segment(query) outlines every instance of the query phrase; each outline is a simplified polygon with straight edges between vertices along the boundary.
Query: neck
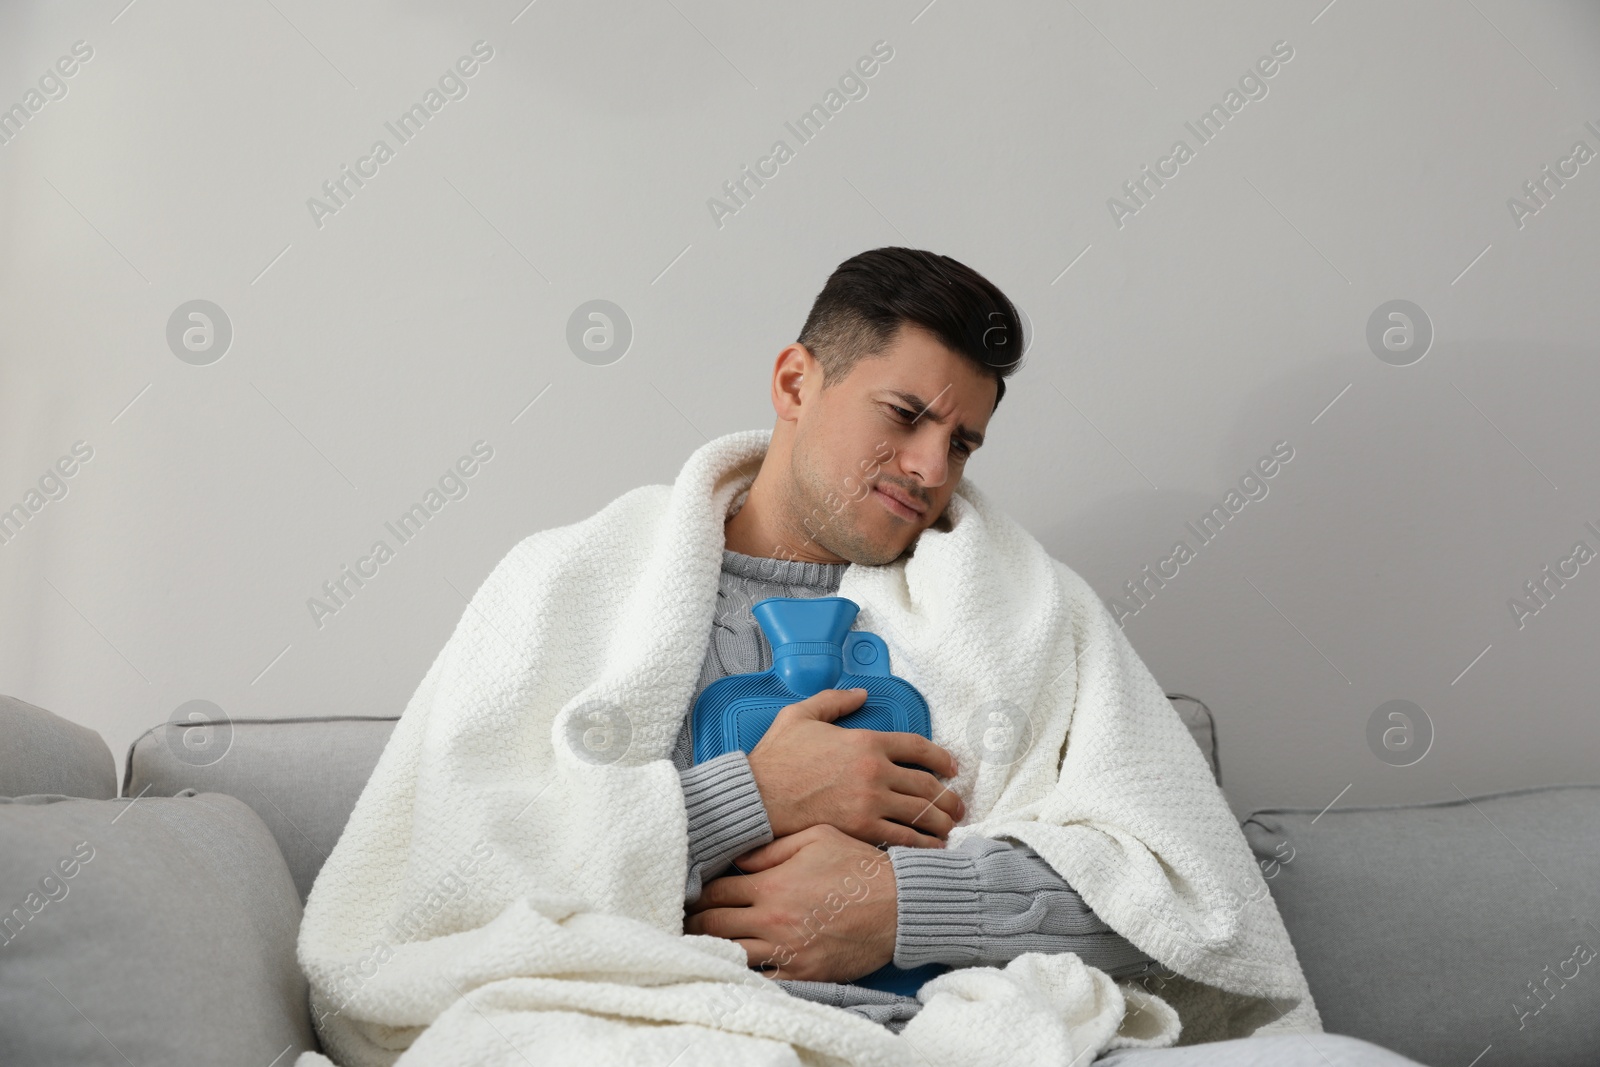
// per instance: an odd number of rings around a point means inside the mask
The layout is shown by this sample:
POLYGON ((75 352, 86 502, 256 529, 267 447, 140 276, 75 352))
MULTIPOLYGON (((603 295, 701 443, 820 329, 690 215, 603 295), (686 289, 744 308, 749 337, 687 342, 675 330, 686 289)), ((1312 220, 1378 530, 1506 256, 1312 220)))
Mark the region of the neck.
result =
MULTIPOLYGON (((839 563, 848 561, 832 553, 805 534, 802 526, 789 522, 773 489, 765 458, 762 466, 751 486, 743 506, 724 523, 725 548, 755 557, 787 559, 819 563, 839 563)), ((767 459, 772 457, 770 450, 767 459)))

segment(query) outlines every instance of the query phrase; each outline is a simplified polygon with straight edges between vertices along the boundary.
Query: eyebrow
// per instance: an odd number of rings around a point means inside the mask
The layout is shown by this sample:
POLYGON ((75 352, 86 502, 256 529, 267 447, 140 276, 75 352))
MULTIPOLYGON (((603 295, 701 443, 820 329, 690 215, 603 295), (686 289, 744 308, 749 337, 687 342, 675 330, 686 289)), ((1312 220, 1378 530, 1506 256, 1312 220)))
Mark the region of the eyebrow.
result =
MULTIPOLYGON (((930 414, 927 410, 931 403, 914 394, 898 390, 888 390, 889 394, 902 402, 905 406, 918 412, 918 419, 925 416, 942 425, 948 419, 930 414)), ((985 439, 983 434, 968 427, 964 424, 957 424, 953 435, 970 443, 975 448, 981 447, 985 439)))

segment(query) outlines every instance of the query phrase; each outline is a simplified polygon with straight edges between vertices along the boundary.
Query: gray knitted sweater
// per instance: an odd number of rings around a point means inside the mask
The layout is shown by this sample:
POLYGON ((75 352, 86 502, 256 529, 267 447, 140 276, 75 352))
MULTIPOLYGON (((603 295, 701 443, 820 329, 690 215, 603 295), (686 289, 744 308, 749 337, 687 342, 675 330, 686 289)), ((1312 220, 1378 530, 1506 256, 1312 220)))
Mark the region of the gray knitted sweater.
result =
MULTIPOLYGON (((893 964, 906 969, 929 963, 1000 966, 1027 951, 1071 952, 1116 978, 1141 973, 1154 962, 1099 919, 1075 891, 1030 847, 1013 841, 973 838, 947 850, 891 846, 888 850, 896 881, 899 912, 893 964)), ((725 872, 733 858, 774 838, 745 753, 735 750, 694 766, 690 719, 687 713, 672 756, 682 781, 689 823, 689 868, 685 901, 696 902, 704 882, 725 872)), ((772 664, 771 648, 749 609, 765 597, 809 597, 835 595, 848 562, 829 564, 755 557, 724 549, 718 603, 711 641, 689 709, 705 687, 726 675, 764 671, 772 664)), ((898 1031, 921 1005, 915 999, 844 984, 782 980, 789 993, 852 1010, 898 1031)))

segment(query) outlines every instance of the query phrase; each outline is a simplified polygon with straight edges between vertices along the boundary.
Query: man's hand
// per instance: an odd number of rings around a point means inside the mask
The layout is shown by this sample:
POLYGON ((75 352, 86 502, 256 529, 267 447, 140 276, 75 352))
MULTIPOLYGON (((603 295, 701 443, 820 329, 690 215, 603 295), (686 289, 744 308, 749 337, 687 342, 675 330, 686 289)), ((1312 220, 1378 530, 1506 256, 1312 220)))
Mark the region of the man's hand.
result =
POLYGON ((707 934, 736 941, 746 949, 749 964, 770 978, 848 982, 869 974, 893 960, 897 928, 898 904, 892 863, 887 854, 828 825, 818 825, 756 848, 738 859, 733 872, 709 881, 696 904, 689 905, 684 927, 685 934, 707 934))
POLYGON ((957 771, 955 758, 944 748, 915 733, 840 728, 833 721, 864 704, 866 689, 828 689, 782 709, 747 758, 775 837, 780 839, 815 825, 829 825, 866 844, 942 848, 950 830, 965 814, 964 802, 934 776, 952 777, 957 771), (915 770, 897 763, 919 764, 929 770, 915 770))

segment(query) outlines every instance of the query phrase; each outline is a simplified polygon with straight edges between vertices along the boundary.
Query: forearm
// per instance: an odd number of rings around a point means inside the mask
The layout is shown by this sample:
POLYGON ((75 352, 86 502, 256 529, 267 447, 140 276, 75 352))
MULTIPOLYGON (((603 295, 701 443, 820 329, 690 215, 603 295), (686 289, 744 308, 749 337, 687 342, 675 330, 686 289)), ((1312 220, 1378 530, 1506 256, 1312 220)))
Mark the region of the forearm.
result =
POLYGON ((1031 847, 985 838, 971 838, 947 850, 890 847, 899 901, 894 965, 905 969, 935 962, 958 966, 1000 966, 1028 951, 1077 953, 1084 962, 1117 978, 1140 973, 1154 961, 1103 922, 1071 887, 1031 847))
POLYGON ((736 749, 705 762, 679 771, 688 817, 689 859, 685 895, 686 903, 696 903, 706 882, 724 871, 733 858, 773 840, 771 827, 745 753, 736 749))

